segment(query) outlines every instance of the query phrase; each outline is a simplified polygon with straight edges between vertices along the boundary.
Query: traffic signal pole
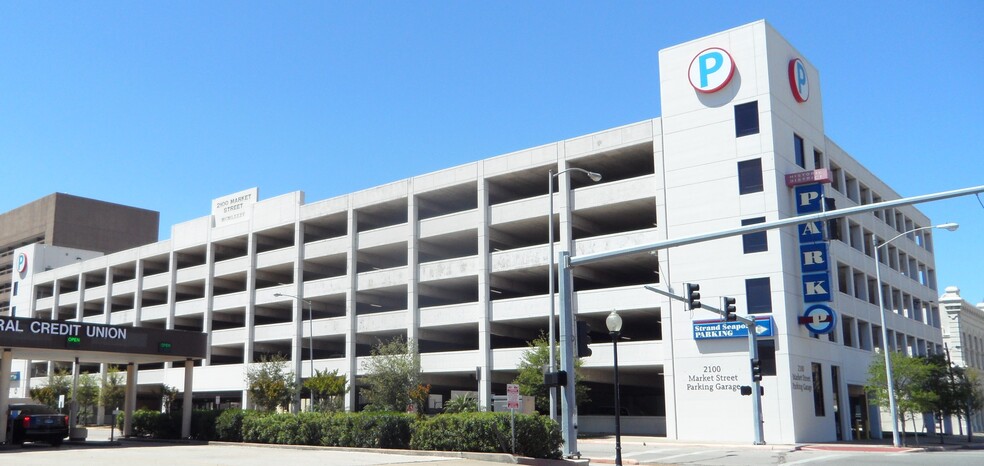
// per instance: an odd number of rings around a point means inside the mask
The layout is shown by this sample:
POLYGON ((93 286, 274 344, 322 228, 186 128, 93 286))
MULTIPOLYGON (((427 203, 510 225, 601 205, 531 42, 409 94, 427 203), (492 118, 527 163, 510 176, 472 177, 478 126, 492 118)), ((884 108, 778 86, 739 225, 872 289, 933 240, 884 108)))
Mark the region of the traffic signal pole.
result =
POLYGON ((559 302, 561 311, 559 315, 560 333, 560 369, 567 372, 567 383, 562 387, 561 408, 561 428, 566 457, 580 457, 580 453, 577 448, 577 429, 576 422, 577 414, 575 396, 575 364, 574 317, 572 303, 573 288, 572 269, 568 266, 570 254, 566 251, 560 251, 558 255, 559 272, 558 276, 559 286, 559 302))
POLYGON ((750 363, 750 367, 752 387, 752 392, 751 396, 752 400, 754 431, 755 435, 754 442, 755 445, 764 445, 764 423, 762 411, 762 402, 761 398, 762 394, 761 385, 759 378, 755 376, 754 370, 751 366, 758 361, 757 334, 755 319, 749 319, 739 316, 738 319, 746 325, 748 329, 748 336, 750 363))
MULTIPOLYGON (((751 363, 758 360, 756 319, 734 314, 735 319, 747 327, 749 350, 749 367, 753 392, 752 397, 753 421, 755 438, 754 445, 765 445, 761 397, 762 393, 760 381, 755 376, 751 363)), ((645 286, 646 289, 669 298, 684 302, 689 304, 689 297, 680 296, 651 286, 645 286)), ((716 308, 702 303, 700 308, 720 315, 725 322, 730 314, 725 310, 716 308)), ((685 285, 689 295, 692 283, 685 285)), ((722 304, 727 303, 723 297, 722 304)))

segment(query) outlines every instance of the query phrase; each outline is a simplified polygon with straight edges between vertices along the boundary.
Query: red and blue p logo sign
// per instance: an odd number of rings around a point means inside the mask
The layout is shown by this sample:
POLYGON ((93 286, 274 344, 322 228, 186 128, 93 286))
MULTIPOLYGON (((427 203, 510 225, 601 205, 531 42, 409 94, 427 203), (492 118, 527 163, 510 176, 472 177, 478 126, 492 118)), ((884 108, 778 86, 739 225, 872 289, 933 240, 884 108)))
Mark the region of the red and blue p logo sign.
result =
POLYGON ((16 269, 18 273, 22 273, 26 272, 27 268, 27 255, 24 253, 20 253, 17 258, 16 269))
POLYGON ((720 48, 709 48, 699 53, 692 61, 689 68, 689 80, 694 89, 702 93, 713 93, 725 87, 731 81, 736 69, 734 61, 728 52, 720 48))
POLYGON ((788 69, 789 80, 792 93, 797 102, 803 103, 807 101, 809 97, 809 84, 806 67, 800 59, 794 59, 789 62, 788 69))

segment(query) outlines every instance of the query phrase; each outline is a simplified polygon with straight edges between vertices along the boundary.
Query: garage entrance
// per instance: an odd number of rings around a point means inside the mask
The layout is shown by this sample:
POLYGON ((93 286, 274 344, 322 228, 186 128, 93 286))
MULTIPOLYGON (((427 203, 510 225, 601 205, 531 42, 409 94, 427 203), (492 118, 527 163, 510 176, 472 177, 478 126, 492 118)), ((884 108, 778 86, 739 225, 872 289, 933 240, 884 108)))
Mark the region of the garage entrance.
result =
MULTIPOLYGON (((182 421, 182 438, 190 436, 194 360, 206 357, 207 335, 199 332, 123 326, 67 321, 56 321, 11 317, 0 317, 0 412, 3 416, 0 426, 0 440, 6 439, 7 420, 12 363, 13 359, 32 360, 74 361, 73 375, 77 378, 79 373, 78 367, 81 362, 126 365, 127 370, 123 435, 132 435, 132 415, 136 405, 136 365, 185 361, 182 421)), ((76 410, 72 410, 70 425, 74 427, 76 410)))

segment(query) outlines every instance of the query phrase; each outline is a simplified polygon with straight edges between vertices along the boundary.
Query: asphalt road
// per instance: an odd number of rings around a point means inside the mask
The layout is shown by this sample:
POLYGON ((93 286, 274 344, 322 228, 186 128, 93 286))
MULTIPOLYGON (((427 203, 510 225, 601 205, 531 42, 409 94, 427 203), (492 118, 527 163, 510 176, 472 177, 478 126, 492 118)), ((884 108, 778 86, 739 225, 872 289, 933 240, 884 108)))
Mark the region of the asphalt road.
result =
MULTIPOLYGON (((318 465, 347 466, 405 465, 410 466, 489 466, 508 458, 489 455, 481 459, 467 459, 381 450, 355 450, 312 447, 266 446, 223 443, 199 444, 129 441, 110 444, 108 430, 90 429, 89 441, 82 443, 67 443, 58 449, 44 444, 27 444, 22 447, 0 448, 0 465, 53 466, 123 465, 132 466, 288 466, 318 465)), ((800 464, 821 465, 909 465, 916 466, 939 465, 984 465, 984 450, 904 451, 877 445, 817 445, 822 449, 812 450, 805 446, 781 445, 763 445, 686 444, 657 438, 628 438, 622 442, 622 457, 624 465, 659 465, 668 464, 717 466, 796 465, 800 464)), ((611 438, 579 440, 578 446, 583 459, 579 464, 592 466, 614 464, 615 446, 611 438)), ((542 466, 562 466, 563 462, 541 461, 542 466)))
MULTIPOLYGON (((822 465, 911 465, 915 466, 942 465, 952 466, 967 465, 979 466, 984 465, 984 450, 968 450, 958 449, 943 451, 900 451, 890 448, 869 448, 865 451, 859 446, 857 451, 831 450, 810 450, 791 445, 742 446, 728 445, 692 445, 659 441, 622 442, 622 459, 624 465, 662 465, 666 464, 711 466, 766 465, 795 465, 799 464, 822 465)), ((583 458, 589 458, 591 466, 613 464, 615 455, 615 445, 610 439, 580 440, 578 446, 583 458)))
POLYGON ((359 466, 390 465, 433 466, 487 466, 494 463, 464 459, 334 450, 315 448, 286 448, 223 444, 199 445, 165 444, 136 444, 128 442, 121 446, 82 446, 66 444, 57 449, 43 444, 27 444, 23 447, 0 450, 0 464, 32 466, 90 466, 119 465, 136 466, 262 466, 279 465, 302 466, 306 465, 359 466))

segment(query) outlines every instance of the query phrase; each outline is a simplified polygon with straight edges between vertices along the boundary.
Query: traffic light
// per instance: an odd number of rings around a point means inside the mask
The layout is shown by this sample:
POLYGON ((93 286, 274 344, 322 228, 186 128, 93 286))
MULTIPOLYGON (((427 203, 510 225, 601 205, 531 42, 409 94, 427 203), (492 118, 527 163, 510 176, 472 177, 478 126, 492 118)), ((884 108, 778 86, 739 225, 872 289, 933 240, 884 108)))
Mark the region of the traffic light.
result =
POLYGON ((590 325, 585 321, 576 320, 577 333, 576 337, 577 351, 577 357, 586 357, 592 355, 592 350, 587 346, 591 343, 590 330, 590 325))
POLYGON ((752 378, 753 382, 758 382, 762 380, 762 374, 761 361, 758 359, 752 359, 751 364, 752 378))
POLYGON ((691 310, 701 308, 700 295, 700 288, 699 284, 689 283, 685 283, 686 293, 686 297, 689 309, 691 310))
POLYGON ((722 297, 722 307, 725 313, 725 320, 729 322, 733 322, 737 320, 736 311, 736 299, 732 297, 722 297))
POLYGON ((544 385, 549 387, 560 386, 566 386, 567 382, 567 371, 558 371, 548 372, 544 374, 544 385))

